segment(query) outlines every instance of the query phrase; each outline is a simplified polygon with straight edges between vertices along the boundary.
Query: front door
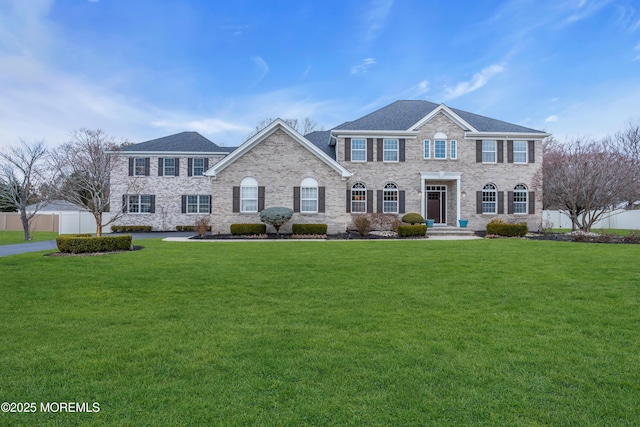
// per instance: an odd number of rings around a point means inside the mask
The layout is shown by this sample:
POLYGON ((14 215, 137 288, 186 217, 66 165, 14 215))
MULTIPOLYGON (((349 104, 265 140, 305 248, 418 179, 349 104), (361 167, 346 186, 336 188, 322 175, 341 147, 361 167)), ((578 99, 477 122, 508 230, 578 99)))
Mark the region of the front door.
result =
POLYGON ((437 224, 446 224, 446 186, 427 186, 426 201, 426 219, 433 220, 437 224))

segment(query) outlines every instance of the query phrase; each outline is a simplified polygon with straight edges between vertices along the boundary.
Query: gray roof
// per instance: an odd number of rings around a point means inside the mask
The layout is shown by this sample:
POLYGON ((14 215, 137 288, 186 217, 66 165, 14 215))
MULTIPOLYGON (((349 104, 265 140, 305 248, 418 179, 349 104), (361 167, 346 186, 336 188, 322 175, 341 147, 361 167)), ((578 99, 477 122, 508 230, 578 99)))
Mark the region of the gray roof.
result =
MULTIPOLYGON (((38 212, 42 213, 61 212, 68 212, 87 211, 87 209, 73 204, 73 203, 63 200, 52 200, 40 208, 38 212)), ((27 211, 32 212, 38 205, 33 204, 26 207, 27 211)))
MULTIPOLYGON (((400 100, 358 119, 338 126, 333 129, 340 130, 407 130, 439 106, 438 104, 422 100, 400 100)), ((535 133, 545 133, 541 131, 471 113, 453 108, 449 108, 479 132, 512 132, 535 133)))
POLYGON ((204 153, 225 152, 232 152, 236 147, 221 147, 201 135, 197 132, 191 131, 187 131, 176 134, 151 140, 124 147, 121 151, 130 152, 200 152, 204 153))
POLYGON ((305 135, 305 138, 331 157, 332 159, 336 158, 335 146, 330 146, 329 144, 331 136, 331 131, 315 131, 305 135))

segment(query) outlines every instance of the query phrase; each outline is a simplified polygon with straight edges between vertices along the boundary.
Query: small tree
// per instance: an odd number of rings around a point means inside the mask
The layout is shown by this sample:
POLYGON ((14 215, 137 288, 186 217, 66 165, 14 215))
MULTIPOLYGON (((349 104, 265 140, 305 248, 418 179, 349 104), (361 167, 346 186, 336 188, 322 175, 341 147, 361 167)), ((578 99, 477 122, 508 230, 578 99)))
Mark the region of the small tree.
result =
POLYGON ((271 207, 263 210, 260 214, 260 220, 265 223, 273 226, 276 230, 277 234, 279 238, 279 230, 281 226, 291 219, 293 215, 293 210, 289 208, 283 207, 271 207))
POLYGON ((96 236, 101 236, 102 228, 120 218, 125 213, 118 209, 110 209, 110 201, 109 197, 111 173, 116 166, 116 157, 122 146, 101 130, 80 129, 72 132, 71 141, 61 146, 53 153, 53 167, 57 174, 57 180, 61 183, 59 189, 59 197, 75 205, 88 210, 94 217, 96 225, 96 236), (104 212, 110 212, 111 216, 108 221, 104 222, 104 212))
POLYGON ((43 141, 35 142, 27 142, 21 139, 18 145, 11 146, 6 150, 0 152, 0 206, 9 209, 17 210, 20 214, 25 240, 31 240, 30 229, 30 222, 36 214, 50 200, 50 194, 40 191, 50 188, 46 164, 48 152, 43 141))

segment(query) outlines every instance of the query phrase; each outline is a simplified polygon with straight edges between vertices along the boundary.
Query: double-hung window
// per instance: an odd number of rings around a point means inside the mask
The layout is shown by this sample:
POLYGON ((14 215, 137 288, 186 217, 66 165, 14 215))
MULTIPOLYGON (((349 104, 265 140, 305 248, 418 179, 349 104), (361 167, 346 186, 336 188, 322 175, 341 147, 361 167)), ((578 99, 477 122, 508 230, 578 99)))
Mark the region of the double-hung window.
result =
POLYGON ((300 211, 303 213, 318 213, 318 185, 316 180, 312 178, 307 178, 302 181, 300 191, 300 211))
POLYGON ((152 195, 128 195, 128 213, 151 213, 152 201, 152 195))
POLYGON ((210 204, 210 195, 187 195, 186 200, 186 213, 195 214, 195 213, 202 214, 207 214, 211 212, 209 208, 210 204))
POLYGON ((497 187, 493 184, 487 184, 483 187, 482 194, 482 214, 497 214, 497 187))
POLYGON ((355 139, 355 138, 351 140, 351 161, 358 162, 365 162, 367 158, 367 152, 366 154, 367 147, 367 143, 366 139, 355 139))
POLYGON ((497 163, 497 141, 493 140, 482 140, 482 163, 497 163))
POLYGON ((457 159, 457 140, 451 140, 450 143, 450 159, 457 159))
POLYGON ((164 158, 163 161, 163 175, 166 176, 175 176, 175 158, 164 158))
POLYGON ((513 163, 528 163, 528 141, 513 141, 513 163))
POLYGON ((523 184, 519 184, 515 186, 513 196, 513 212, 516 214, 527 214, 528 198, 528 194, 527 187, 523 184))
POLYGON ((425 159, 429 159, 431 156, 430 144, 430 140, 426 139, 424 141, 424 151, 423 158, 425 159))
POLYGON ((192 172, 192 176, 202 176, 204 173, 204 168, 205 170, 204 163, 204 158, 193 158, 193 164, 192 168, 193 168, 192 172))
POLYGON ((399 145, 398 139, 383 139, 383 162, 398 162, 399 157, 398 153, 398 149, 399 145))
POLYGON ((383 213, 398 213, 398 188, 396 184, 392 183, 387 183, 383 190, 383 213))
POLYGON ((253 178, 248 177, 241 180, 240 191, 240 212, 258 212, 258 182, 253 178))
POLYGON ((438 139, 434 140, 434 158, 437 159, 446 159, 446 149, 447 141, 445 140, 436 140, 438 139))
POLYGON ((134 161, 134 176, 145 176, 146 174, 146 159, 144 158, 135 158, 134 161))
POLYGON ((366 188, 365 184, 361 183, 355 183, 351 189, 351 213, 366 213, 366 207, 367 203, 366 196, 366 188))

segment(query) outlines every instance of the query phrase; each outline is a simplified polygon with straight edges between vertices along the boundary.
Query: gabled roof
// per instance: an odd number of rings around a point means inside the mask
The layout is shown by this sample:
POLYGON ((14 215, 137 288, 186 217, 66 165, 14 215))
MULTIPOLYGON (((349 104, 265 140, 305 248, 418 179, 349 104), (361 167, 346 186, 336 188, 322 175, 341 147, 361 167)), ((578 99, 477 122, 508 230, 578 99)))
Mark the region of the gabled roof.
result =
POLYGON ((331 137, 331 131, 314 131, 304 136, 306 139, 315 145, 333 159, 335 159, 336 155, 335 146, 331 146, 329 145, 331 137))
POLYGON ((252 137, 226 157, 205 172, 205 176, 215 176, 242 156, 261 143, 271 135, 278 130, 282 130, 297 142, 330 167, 340 174, 344 179, 349 177, 353 174, 337 162, 324 151, 309 140, 304 137, 288 125, 281 119, 277 119, 257 134, 252 137))
POLYGON ((457 109, 448 107, 444 105, 422 100, 400 100, 351 122, 347 122, 334 128, 333 130, 369 130, 392 131, 407 131, 411 130, 426 117, 433 113, 438 109, 449 112, 453 112, 459 118, 458 122, 467 124, 472 128, 463 130, 469 131, 491 133, 538 133, 544 136, 545 132, 498 120, 457 109))
POLYGON ((201 135, 197 132, 191 131, 187 131, 176 134, 151 140, 128 146, 122 148, 122 152, 170 152, 177 153, 181 152, 188 153, 229 153, 237 147, 221 147, 201 135))

